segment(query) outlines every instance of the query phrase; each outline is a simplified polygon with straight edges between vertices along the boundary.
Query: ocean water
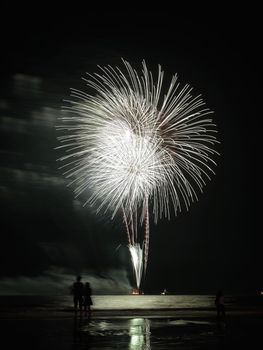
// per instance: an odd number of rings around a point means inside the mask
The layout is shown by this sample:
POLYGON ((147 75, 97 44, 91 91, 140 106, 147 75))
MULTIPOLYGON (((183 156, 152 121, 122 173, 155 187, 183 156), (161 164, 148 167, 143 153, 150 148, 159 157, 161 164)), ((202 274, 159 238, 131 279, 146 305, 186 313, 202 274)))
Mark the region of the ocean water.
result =
MULTIPOLYGON (((214 309, 214 295, 92 295, 93 304, 92 309, 95 310, 172 310, 180 309, 205 310, 214 309)), ((0 296, 0 307, 40 307, 46 309, 51 309, 64 310, 72 308, 73 304, 72 300, 72 296, 49 296, 27 295, 11 295, 9 296, 0 296)), ((263 296, 259 295, 255 295, 251 296, 225 296, 225 303, 227 308, 230 309, 263 308, 263 296)))
MULTIPOLYGON (((209 308, 213 307, 214 301, 214 297, 209 295, 204 296, 198 295, 193 296, 187 295, 167 295, 163 296, 157 295, 110 295, 100 295, 98 296, 93 296, 93 309, 98 310, 119 310, 152 309, 150 310, 159 309, 176 309, 199 308, 209 308)), ((68 298, 60 302, 68 302, 68 298)))

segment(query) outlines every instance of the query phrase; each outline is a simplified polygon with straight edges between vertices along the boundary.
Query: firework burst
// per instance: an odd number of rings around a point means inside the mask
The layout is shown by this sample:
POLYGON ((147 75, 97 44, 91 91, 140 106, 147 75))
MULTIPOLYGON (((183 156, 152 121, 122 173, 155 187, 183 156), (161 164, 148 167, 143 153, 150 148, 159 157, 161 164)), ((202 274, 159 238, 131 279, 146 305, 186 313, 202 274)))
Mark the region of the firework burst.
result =
POLYGON ((65 149, 65 155, 59 159, 64 162, 65 176, 71 180, 69 185, 74 187, 76 196, 89 193, 85 202, 95 207, 97 211, 110 212, 113 219, 121 211, 128 236, 128 243, 135 272, 137 289, 140 285, 142 273, 146 271, 149 243, 149 215, 153 216, 155 223, 162 217, 170 218, 172 208, 176 216, 184 205, 187 210, 191 203, 196 200, 213 171, 215 164, 212 158, 215 153, 216 127, 210 116, 212 112, 205 105, 200 95, 192 97, 192 89, 189 85, 181 86, 176 75, 172 77, 168 91, 163 95, 162 90, 164 73, 159 65, 156 81, 143 61, 141 74, 134 70, 128 62, 123 60, 125 70, 108 66, 100 67, 100 73, 88 74, 84 80, 89 88, 96 92, 89 94, 75 89, 71 89, 71 99, 65 107, 61 125, 56 128, 65 133, 57 139, 62 143, 59 147, 65 149))

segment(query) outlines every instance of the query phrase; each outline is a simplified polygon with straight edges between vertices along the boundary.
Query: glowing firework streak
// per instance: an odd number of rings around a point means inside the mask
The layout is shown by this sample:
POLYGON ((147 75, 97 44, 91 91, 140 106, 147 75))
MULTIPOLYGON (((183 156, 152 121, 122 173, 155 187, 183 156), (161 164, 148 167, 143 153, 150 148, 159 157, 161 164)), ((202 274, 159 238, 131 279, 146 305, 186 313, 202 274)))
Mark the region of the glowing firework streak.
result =
POLYGON ((96 207, 97 211, 110 212, 113 219, 118 211, 122 211, 128 237, 128 242, 137 281, 137 287, 139 288, 142 275, 142 270, 146 270, 149 246, 149 214, 153 214, 155 223, 162 217, 170 218, 172 207, 175 214, 182 209, 182 204, 188 209, 191 203, 197 199, 197 191, 202 191, 215 163, 211 158, 216 152, 213 147, 217 141, 215 136, 216 128, 210 117, 211 111, 207 108, 200 96, 193 97, 190 85, 180 86, 176 75, 172 77, 170 85, 165 95, 161 94, 164 73, 159 65, 157 81, 155 82, 144 61, 141 76, 134 70, 127 61, 123 61, 126 69, 125 71, 110 66, 100 67, 101 73, 88 74, 89 79, 84 79, 88 87, 95 90, 95 95, 72 89, 69 104, 65 108, 61 126, 57 127, 66 134, 58 138, 62 144, 59 148, 65 148, 66 155, 60 158, 68 169, 64 174, 71 179, 70 185, 74 185, 76 197, 88 193, 86 203, 96 207), (145 228, 143 236, 140 232, 142 224, 145 228))
POLYGON ((133 244, 135 245, 128 245, 131 256, 135 274, 136 278, 136 285, 139 290, 142 275, 143 269, 143 253, 142 249, 138 243, 133 244))

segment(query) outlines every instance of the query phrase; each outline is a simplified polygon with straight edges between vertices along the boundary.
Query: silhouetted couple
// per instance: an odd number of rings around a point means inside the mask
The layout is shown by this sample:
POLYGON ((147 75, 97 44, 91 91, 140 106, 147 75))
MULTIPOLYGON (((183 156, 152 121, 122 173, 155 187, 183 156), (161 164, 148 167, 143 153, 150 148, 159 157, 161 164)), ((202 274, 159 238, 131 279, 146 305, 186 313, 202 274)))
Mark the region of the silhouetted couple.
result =
POLYGON ((86 316, 88 312, 89 316, 90 316, 92 301, 91 297, 92 293, 89 281, 84 284, 83 284, 81 276, 77 276, 76 280, 73 285, 72 291, 73 295, 74 308, 75 312, 84 310, 86 316))

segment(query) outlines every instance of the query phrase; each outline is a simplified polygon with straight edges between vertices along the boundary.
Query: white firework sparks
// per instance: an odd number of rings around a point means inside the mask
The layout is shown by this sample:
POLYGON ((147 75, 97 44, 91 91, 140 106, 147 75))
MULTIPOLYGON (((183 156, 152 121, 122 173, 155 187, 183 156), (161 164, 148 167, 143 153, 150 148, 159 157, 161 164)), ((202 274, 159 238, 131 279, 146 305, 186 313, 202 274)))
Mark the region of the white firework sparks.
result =
MULTIPOLYGON (((149 215, 153 215, 155 221, 164 216, 170 218, 170 207, 176 213, 181 210, 183 203, 187 210, 191 203, 197 199, 197 190, 202 192, 203 187, 213 171, 214 162, 212 157, 216 152, 214 146, 217 141, 215 135, 217 129, 210 116, 212 112, 206 107, 200 96, 191 96, 192 88, 188 85, 181 87, 175 74, 165 95, 161 95, 164 73, 159 65, 156 83, 144 62, 141 76, 134 70, 128 62, 123 60, 126 70, 109 66, 99 67, 102 73, 88 74, 87 86, 95 90, 95 94, 89 94, 75 89, 71 90, 71 99, 62 118, 62 124, 57 128, 65 134, 58 138, 63 144, 58 148, 65 148, 67 154, 60 158, 68 169, 64 174, 73 181, 69 184, 74 186, 76 196, 89 193, 86 203, 96 207, 98 211, 111 212, 112 218, 121 210, 127 230, 129 246, 133 262, 135 253, 141 250, 137 248, 141 238, 138 232, 138 226, 146 223, 143 237, 144 255, 143 267, 145 272, 147 262, 149 239, 149 215)), ((140 284, 141 274, 134 265, 137 281, 137 288, 140 284)), ((141 270, 143 263, 137 263, 141 270)))
POLYGON ((138 242, 133 245, 129 245, 129 250, 130 252, 133 265, 136 279, 136 285, 139 290, 140 282, 142 277, 143 267, 143 250, 138 242))

